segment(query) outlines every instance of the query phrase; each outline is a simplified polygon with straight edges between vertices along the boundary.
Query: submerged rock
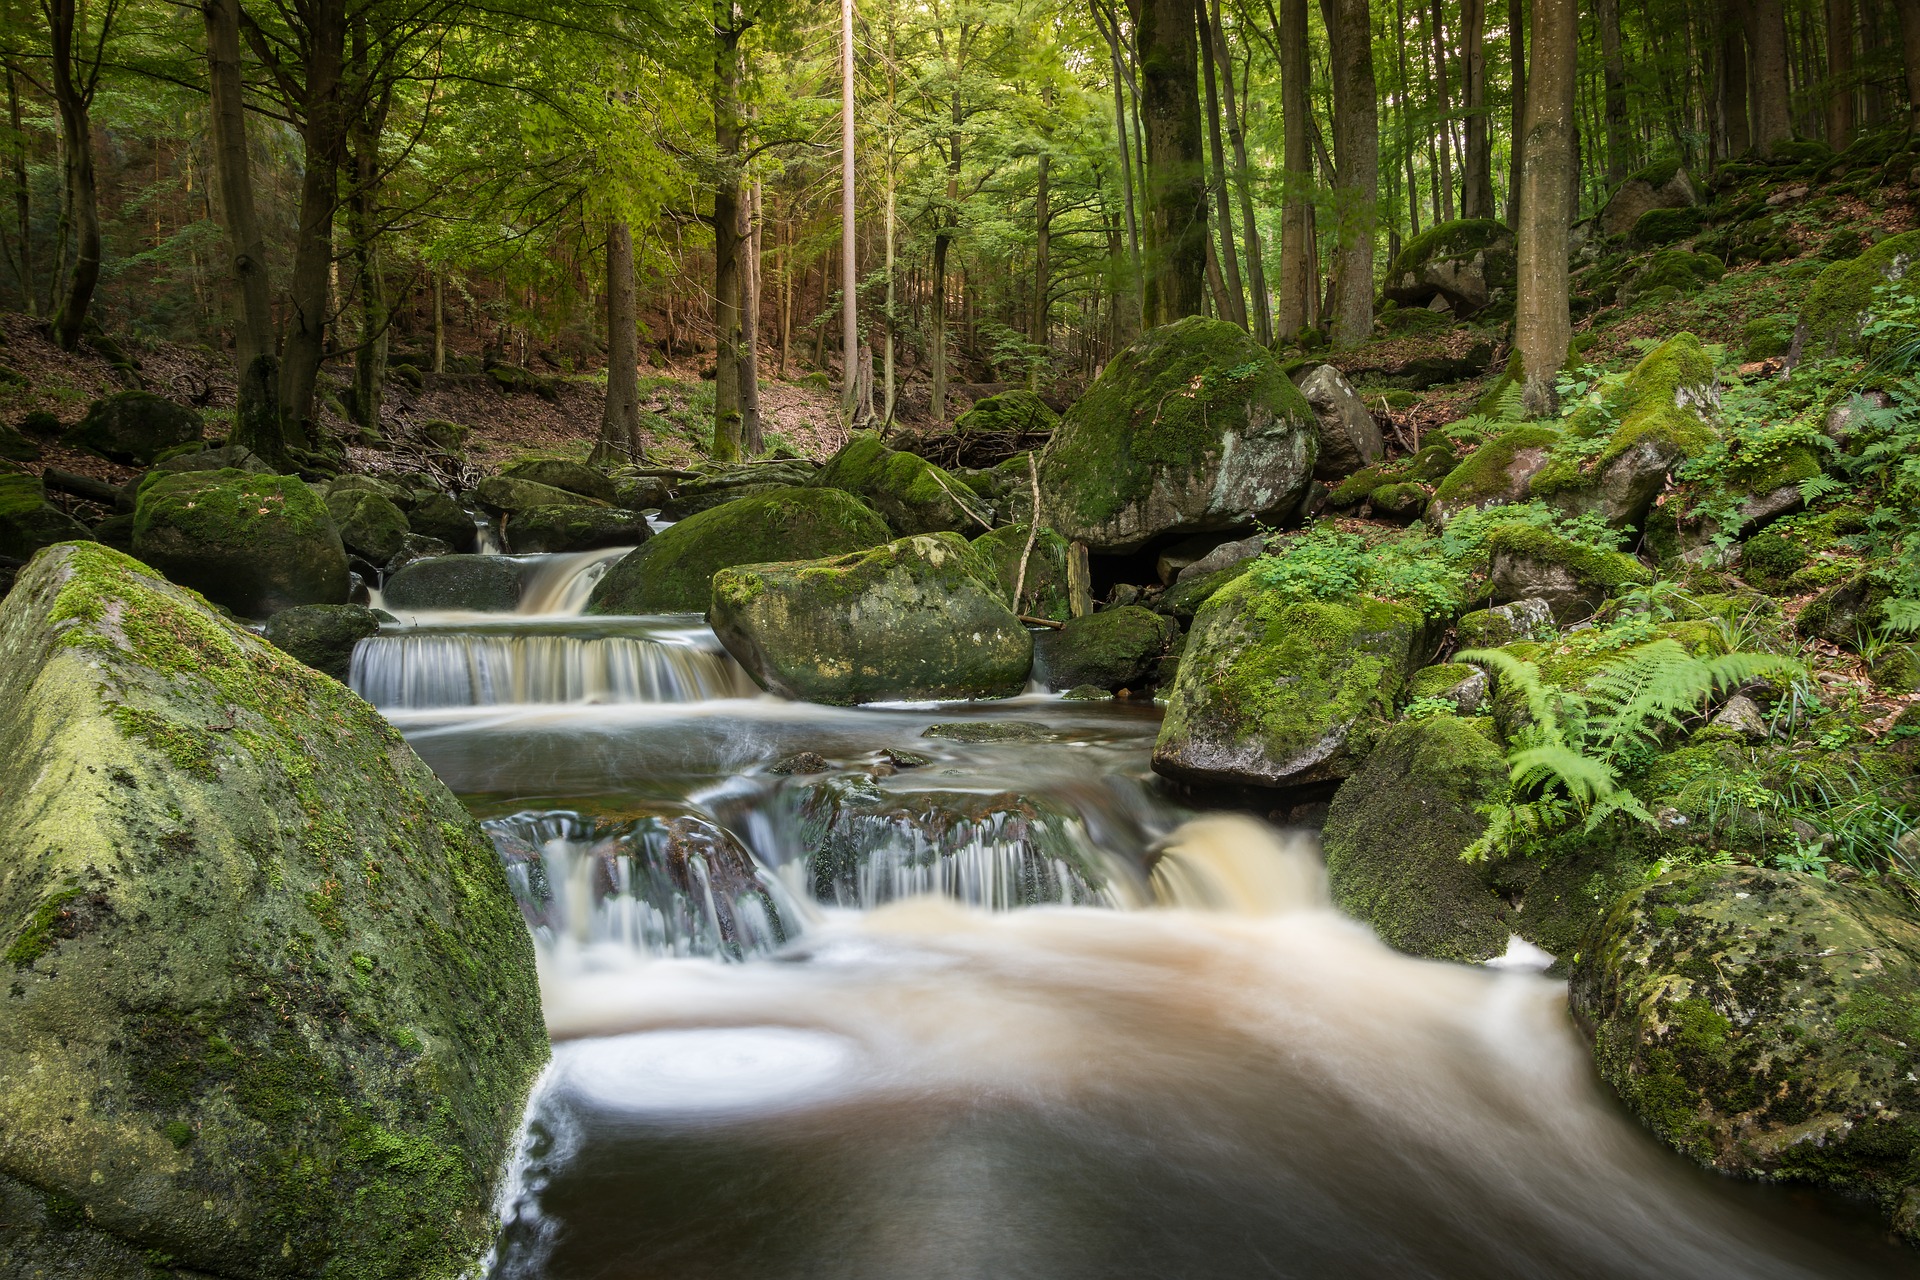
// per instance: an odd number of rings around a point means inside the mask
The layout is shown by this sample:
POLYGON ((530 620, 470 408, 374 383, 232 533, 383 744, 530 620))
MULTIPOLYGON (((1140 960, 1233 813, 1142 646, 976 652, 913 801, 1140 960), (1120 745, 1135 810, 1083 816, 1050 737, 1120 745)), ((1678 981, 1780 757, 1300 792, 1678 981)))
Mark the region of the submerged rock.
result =
POLYGON ((1339 601, 1294 600, 1261 585, 1254 575, 1245 575, 1218 590, 1195 617, 1154 752, 1153 768, 1164 775, 1192 784, 1284 787, 1333 781, 1347 777, 1357 763, 1349 740, 1363 720, 1385 719, 1427 646, 1426 624, 1415 610, 1365 597, 1339 601))
POLYGON ((814 476, 813 485, 843 490, 866 500, 897 533, 906 535, 982 528, 982 522, 971 513, 973 493, 963 481, 915 454, 889 449, 871 432, 859 432, 814 476))
POLYGON ((320 497, 297 477, 262 475, 231 469, 158 475, 142 483, 135 513, 133 544, 136 556, 171 579, 246 617, 265 617, 296 605, 345 603, 348 598, 347 558, 341 537, 320 497))
POLYGON ((892 536, 884 521, 859 499, 839 489, 784 487, 734 500, 680 520, 613 565, 593 589, 585 612, 592 614, 638 614, 706 611, 709 605, 715 572, 736 565, 815 559, 864 549, 887 542, 892 536))
POLYGON ((786 697, 843 705, 896 700, 936 700, 1009 697, 1024 689, 1032 659, 1032 637, 988 584, 992 576, 957 533, 908 537, 863 552, 808 562, 743 565, 715 573, 709 618, 720 640, 762 687, 786 697))
POLYGON ((360 604, 300 606, 277 613, 266 623, 265 636, 268 642, 313 669, 341 681, 346 681, 353 651, 359 641, 378 634, 380 623, 374 611, 360 604))
POLYGON ((523 585, 520 565, 504 556, 456 555, 412 562, 389 578, 382 595, 388 607, 405 611, 457 610, 483 612, 513 612, 519 605, 523 585))
POLYGON ((1191 317, 1149 332, 1113 359, 1081 400, 1068 411, 1043 454, 1039 472, 1045 517, 1066 539, 1082 541, 1099 553, 1125 553, 1166 535, 1249 528, 1257 519, 1277 523, 1293 513, 1309 483, 1316 457, 1318 427, 1312 409, 1273 356, 1232 323, 1191 317))
POLYGON ((1782 871, 1712 867, 1670 875, 1618 899, 1573 966, 1570 995, 1574 1011, 1591 1033, 1598 1070, 1651 1129, 1675 1149, 1722 1173, 1813 1183, 1875 1199, 1909 1241, 1920 1232, 1920 926, 1910 905, 1879 889, 1845 887, 1782 871))
POLYGON ((1063 735, 1043 723, 1017 720, 977 720, 937 723, 923 730, 922 737, 972 744, 1022 742, 1051 742, 1060 740, 1063 735))
POLYGON ((0 612, 0 888, 0 1078, 8 1081, 0 1169, 8 1274, 61 1274, 71 1258, 161 1257, 181 1272, 226 1276, 453 1277, 471 1266, 492 1236, 492 1195, 530 1083, 547 1053, 530 942, 491 848, 443 785, 372 708, 121 554, 78 543, 39 556, 0 612))

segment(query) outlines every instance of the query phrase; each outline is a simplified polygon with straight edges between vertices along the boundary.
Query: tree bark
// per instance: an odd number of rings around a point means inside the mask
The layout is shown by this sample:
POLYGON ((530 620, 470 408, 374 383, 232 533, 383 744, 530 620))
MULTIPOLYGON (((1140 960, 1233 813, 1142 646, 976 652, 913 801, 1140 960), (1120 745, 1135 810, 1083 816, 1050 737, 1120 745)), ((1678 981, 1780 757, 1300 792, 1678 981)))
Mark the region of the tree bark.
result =
POLYGON ((1203 312, 1208 229, 1202 155, 1202 127, 1195 36, 1194 0, 1130 0, 1140 53, 1144 86, 1141 114, 1145 122, 1149 220, 1153 230, 1153 259, 1147 279, 1146 307, 1150 324, 1159 325, 1203 312))
POLYGON ((1524 150, 1525 178, 1518 235, 1516 343, 1524 370, 1523 399, 1528 412, 1538 417, 1556 409, 1555 378, 1568 356, 1571 333, 1568 288, 1568 217, 1573 178, 1573 122, 1578 32, 1576 0, 1534 0, 1524 150))
POLYGON ((207 36, 213 156, 229 244, 229 263, 240 306, 235 327, 236 366, 243 371, 255 355, 272 353, 274 343, 266 249, 255 206, 240 64, 239 0, 207 0, 202 9, 207 36))
POLYGON ((762 194, 760 182, 755 181, 750 187, 742 208, 743 213, 740 326, 741 338, 738 372, 740 387, 741 432, 744 451, 752 457, 765 451, 758 370, 758 327, 762 293, 761 249, 762 243, 762 194))
POLYGON ((853 0, 841 0, 842 35, 841 44, 841 208, 842 270, 843 408, 850 422, 858 418, 859 329, 856 212, 855 94, 853 0))
POLYGON ((715 418, 710 457, 721 462, 740 458, 742 442, 741 400, 740 155, 745 124, 739 89, 742 70, 738 44, 742 33, 735 0, 714 0, 714 76, 713 107, 717 157, 713 220, 715 266, 714 285, 715 356, 715 418))
POLYGON ((1741 156, 1751 148, 1752 140, 1749 118, 1749 87, 1742 0, 1728 0, 1721 9, 1720 110, 1724 152, 1729 157, 1741 156))
MULTIPOLYGON (((1338 347, 1358 346, 1371 336, 1373 316, 1374 248, 1378 193, 1378 107, 1372 48, 1370 0, 1329 0, 1329 29, 1334 111, 1333 129, 1340 185, 1336 192, 1337 242, 1335 253, 1336 292, 1332 317, 1333 340, 1338 347)), ((1485 200, 1491 206, 1490 178, 1485 200)))
POLYGON ((1435 89, 1440 116, 1437 129, 1438 141, 1438 167, 1437 185, 1441 200, 1441 213, 1446 221, 1453 221, 1456 215, 1451 156, 1451 132, 1452 112, 1447 74, 1442 0, 1430 0, 1430 53, 1432 60, 1435 89))
POLYGON ((1595 13, 1602 53, 1604 89, 1604 117, 1607 153, 1605 170, 1609 186, 1621 184, 1630 170, 1626 88, 1620 29, 1619 0, 1597 0, 1595 13))
MULTIPOLYGON (((22 126, 22 111, 16 78, 12 66, 5 67, 9 106, 9 122, 15 142, 11 166, 19 244, 14 267, 27 315, 36 316, 39 312, 32 255, 32 227, 31 188, 28 175, 28 138, 22 126)), ((11 20, 10 5, 5 15, 11 20)))
POLYGON ((1827 142, 1836 150, 1843 150, 1850 144, 1854 130, 1853 69, 1854 14, 1852 0, 1825 0, 1826 36, 1828 59, 1828 78, 1826 112, 1827 142))
POLYGON ((379 433, 389 346, 389 314, 377 222, 380 173, 379 142, 384 131, 389 99, 385 92, 375 92, 367 80, 372 53, 367 44, 364 17, 354 18, 350 36, 350 64, 358 105, 349 127, 349 151, 352 168, 352 185, 348 201, 348 224, 355 278, 358 339, 354 354, 353 417, 365 432, 379 433))
POLYGON ((1784 13, 1782 0, 1750 0, 1747 11, 1749 21, 1748 44, 1752 58, 1750 77, 1754 101, 1754 144, 1764 153, 1770 153, 1775 143, 1792 139, 1789 94, 1789 65, 1784 13))
POLYGON ((947 260, 954 233, 950 220, 958 206, 962 150, 961 126, 964 120, 962 102, 957 87, 950 98, 950 133, 948 138, 947 205, 941 212, 941 226, 935 233, 932 257, 930 346, 931 378, 930 408, 935 424, 946 422, 948 379, 947 357, 948 329, 946 286, 947 260))
POLYGON ((1221 104, 1211 23, 1204 0, 1197 0, 1193 7, 1200 26, 1197 38, 1201 48, 1206 108, 1206 123, 1215 214, 1219 222, 1216 257, 1222 269, 1225 306, 1221 316, 1247 331, 1249 326, 1228 195, 1224 144, 1222 140, 1221 104))
MULTIPOLYGON (((94 90, 95 78, 80 67, 78 43, 86 41, 74 0, 47 0, 43 7, 51 37, 51 86, 62 129, 65 191, 72 224, 74 257, 63 294, 54 308, 50 326, 55 340, 66 351, 77 348, 99 278, 102 252, 95 167, 91 139, 90 108, 94 90)), ((103 50, 107 36, 103 26, 99 47, 103 50)), ((111 7, 102 22, 112 23, 111 7)))
POLYGON ((432 373, 445 374, 446 342, 444 299, 444 271, 436 270, 432 277, 433 337, 432 373))
POLYGON ((1051 217, 1049 182, 1051 155, 1043 150, 1037 161, 1035 212, 1035 278, 1028 331, 1029 342, 1043 350, 1035 356, 1031 372, 1031 380, 1037 387, 1045 359, 1044 350, 1048 341, 1050 289, 1051 217))
POLYGON ((607 224, 606 265, 607 353, 607 388, 598 440, 589 458, 590 465, 603 466, 619 463, 637 463, 643 460, 637 372, 637 312, 631 229, 626 220, 614 219, 607 224))
POLYGON ((1123 333, 1115 335, 1117 343, 1129 340, 1139 332, 1144 306, 1142 291, 1144 287, 1140 230, 1137 212, 1128 119, 1125 107, 1125 78, 1116 18, 1096 4, 1094 11, 1095 18, 1108 44, 1112 68, 1116 134, 1119 149, 1131 275, 1126 295, 1130 305, 1125 312, 1119 306, 1120 291, 1116 290, 1116 326, 1123 333))
POLYGON ((1487 74, 1485 47, 1486 0, 1461 0, 1461 15, 1463 46, 1464 152, 1463 168, 1462 211, 1464 217, 1489 219, 1496 217, 1492 181, 1491 156, 1491 134, 1486 102, 1487 74))
POLYGON ((1518 228, 1521 216, 1524 168, 1525 106, 1527 94, 1523 0, 1507 0, 1511 91, 1510 98, 1510 144, 1507 219, 1508 226, 1518 228))
POLYGON ((1226 121, 1234 157, 1234 181, 1239 202, 1250 286, 1254 303, 1255 336, 1263 346, 1270 346, 1273 340, 1272 310, 1264 270, 1262 245, 1254 212, 1244 134, 1239 112, 1233 72, 1219 12, 1219 0, 1213 0, 1210 27, 1220 65, 1224 70, 1226 121))
POLYGON ((1281 247, 1276 339, 1289 342, 1310 323, 1315 295, 1315 268, 1310 253, 1310 200, 1312 160, 1309 127, 1309 74, 1306 0, 1280 0, 1276 29, 1280 52, 1284 174, 1281 247))
POLYGON ((1895 0, 1895 7, 1902 38, 1902 58, 1908 102, 1910 131, 1920 132, 1920 0, 1895 0))

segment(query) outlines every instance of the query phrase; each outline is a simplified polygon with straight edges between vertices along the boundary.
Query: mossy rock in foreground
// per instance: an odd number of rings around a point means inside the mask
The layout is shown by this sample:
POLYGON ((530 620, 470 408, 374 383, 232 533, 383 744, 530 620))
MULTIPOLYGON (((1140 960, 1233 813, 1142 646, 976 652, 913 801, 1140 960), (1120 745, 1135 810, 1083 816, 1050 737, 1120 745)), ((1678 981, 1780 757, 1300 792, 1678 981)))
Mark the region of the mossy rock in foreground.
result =
POLYGON ((716 571, 736 565, 814 559, 857 551, 887 542, 892 535, 885 522, 861 500, 840 489, 784 487, 737 499, 677 522, 616 563, 594 588, 586 608, 588 614, 633 614, 706 611, 716 571))
POLYGON ((1083 397, 1067 412, 1042 457, 1039 471, 1044 517, 1065 537, 1103 553, 1126 553, 1166 535, 1216 531, 1249 526, 1257 520, 1278 522, 1294 511, 1312 476, 1319 430, 1312 409, 1277 361, 1241 329, 1222 321, 1191 317, 1151 331, 1114 358, 1083 397))
POLYGON ((1191 784, 1290 787, 1334 781, 1347 777, 1357 764, 1365 725, 1387 718, 1410 672, 1422 664, 1429 639, 1423 618, 1410 608, 1364 597, 1338 601, 1295 600, 1262 585, 1256 570, 1236 578, 1211 596, 1194 620, 1153 754, 1156 772, 1191 784))
POLYGON ((1574 1011, 1592 1031, 1598 1070, 1660 1139, 1704 1165, 1725 1173, 1812 1183, 1874 1199, 1910 1241, 1920 1234, 1920 996, 1920 924, 1908 903, 1876 889, 1846 887, 1780 871, 1735 866, 1676 873, 1627 894, 1613 904, 1573 967, 1570 995, 1574 1011))
POLYGON ((0 1079, 7 1081, 0 1189, 11 1209, 1 1239, 13 1274, 53 1273, 73 1249, 105 1261, 131 1250, 195 1275, 452 1279, 470 1267, 491 1237, 491 1199, 531 1081, 547 1055, 531 943, 492 847, 446 789, 381 716, 339 684, 299 664, 129 558, 94 544, 66 544, 39 555, 0 611, 0 876, 0 1079))
POLYGON ((172 580, 202 592, 209 599, 245 617, 263 617, 296 605, 346 603, 349 588, 347 559, 342 540, 321 498, 297 477, 255 474, 232 468, 217 471, 152 474, 141 484, 135 515, 134 554, 172 580))
POLYGON ((797 563, 754 564, 721 570, 713 576, 711 624, 724 645, 762 687, 786 697, 838 705, 899 700, 941 700, 1009 697, 1024 690, 1034 654, 1031 636, 990 585, 992 577, 963 538, 951 532, 910 537, 854 554, 797 563))

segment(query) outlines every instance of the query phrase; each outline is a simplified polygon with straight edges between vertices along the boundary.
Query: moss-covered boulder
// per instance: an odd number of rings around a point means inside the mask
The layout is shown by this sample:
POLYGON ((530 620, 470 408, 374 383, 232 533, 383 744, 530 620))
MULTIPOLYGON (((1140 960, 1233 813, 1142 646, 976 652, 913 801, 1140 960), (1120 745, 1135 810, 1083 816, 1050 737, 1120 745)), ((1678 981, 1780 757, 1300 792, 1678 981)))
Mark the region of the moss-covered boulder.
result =
POLYGON ((1920 925, 1908 903, 1876 889, 1851 888, 1781 871, 1734 866, 1673 874, 1619 898, 1584 947, 1571 975, 1572 1007, 1592 1033, 1599 1071, 1652 1130, 1675 1149, 1723 1173, 1811 1183, 1875 1199, 1909 1240, 1920 1230, 1920 925))
POLYGON ((473 497, 481 506, 496 515, 508 514, 534 507, 574 505, 606 505, 593 498, 540 482, 501 475, 486 478, 473 490, 473 497))
POLYGON ((1015 613, 1062 622, 1071 617, 1068 572, 1070 545, 1051 528, 1042 527, 1032 539, 1032 550, 1028 552, 1030 525, 1018 524, 998 528, 973 540, 973 548, 998 585, 1002 599, 1011 602, 1017 582, 1021 593, 1015 613), (1025 575, 1021 578, 1021 561, 1025 557, 1025 575))
POLYGON ((92 539, 87 527, 48 502, 40 479, 33 475, 0 471, 0 556, 21 561, 28 560, 41 548, 62 542, 92 539))
POLYGON ((443 541, 457 553, 473 552, 478 546, 478 528, 472 515, 453 496, 440 492, 434 492, 418 498, 408 516, 410 525, 415 533, 443 541))
POLYGON ((407 516, 393 500, 371 489, 333 487, 326 495, 325 502, 343 543, 349 551, 377 565, 385 564, 401 551, 407 536, 412 530, 407 516))
POLYGON ((1277 361, 1242 330, 1227 322, 1191 317, 1149 332, 1113 359, 1081 400, 1068 411, 1041 458, 1040 479, 1045 517, 1064 536, 1105 554, 1131 551, 1168 534, 1216 531, 1286 518, 1300 502, 1316 460, 1318 429, 1313 411, 1277 361))
POLYGON ((1194 619, 1154 752, 1152 767, 1163 775, 1192 784, 1285 787, 1336 781, 1349 775, 1356 764, 1357 727, 1389 718, 1408 674, 1424 661, 1428 635, 1422 615, 1409 608, 1364 597, 1338 601, 1297 600, 1262 585, 1257 574, 1249 571, 1215 592, 1194 619))
POLYGON ((1632 242, 1640 247, 1654 247, 1671 244, 1698 234, 1704 225, 1704 214, 1701 209, 1692 207, 1650 209, 1634 221, 1630 235, 1632 242))
POLYGON ((0 1189, 10 1209, 0 1239, 11 1275, 143 1275, 139 1262, 178 1274, 455 1280, 490 1242, 492 1197, 530 1084, 547 1053, 531 944, 493 849, 445 787, 371 707, 124 556, 87 543, 41 554, 0 612, 0 876, 0 1074, 7 1102, 0 1123, 0 1189))
POLYGON ((804 562, 746 564, 713 575, 710 620, 721 641, 764 688, 790 698, 841 705, 898 700, 937 700, 1011 697, 1025 689, 1033 653, 1032 640, 991 584, 992 575, 957 533, 912 536, 853 554, 804 562))
POLYGON ((1019 436, 1050 433, 1059 425, 1060 417, 1036 393, 1022 389, 1013 389, 977 400, 970 409, 955 419, 955 428, 960 432, 977 435, 1002 434, 1019 436))
POLYGON ((588 614, 637 614, 671 612, 704 612, 708 607, 714 573, 729 566, 793 560, 811 560, 866 549, 889 541, 892 535, 885 522, 866 504, 841 489, 785 487, 738 499, 677 522, 616 563, 595 586, 585 609, 588 614))
POLYGON ((156 462, 153 469, 166 472, 215 471, 225 469, 235 469, 261 474, 274 474, 278 470, 245 445, 223 445, 213 448, 171 453, 156 462))
POLYGON ((1461 852, 1484 832, 1486 822, 1477 807, 1501 798, 1507 786, 1504 754, 1478 725, 1461 717, 1442 714, 1396 725, 1382 735, 1363 766, 1342 784, 1331 802, 1323 843, 1334 901, 1344 911, 1372 925, 1386 943, 1414 955, 1477 963, 1505 953, 1513 929, 1510 905, 1489 886, 1479 867, 1461 861, 1461 852))
POLYGON ((1610 237, 1632 233, 1640 219, 1650 211, 1660 209, 1685 209, 1700 204, 1700 199, 1688 174, 1674 158, 1657 161, 1631 175, 1611 194, 1598 219, 1602 231, 1610 237))
POLYGON ((1469 612, 1458 619, 1455 629, 1459 649, 1498 648, 1517 642, 1546 640, 1556 635, 1557 627, 1551 607, 1546 600, 1534 598, 1521 598, 1491 608, 1469 612))
POLYGON ((1826 640, 1852 650, 1884 628, 1887 621, 1884 604, 1894 593, 1888 574, 1877 570, 1857 572, 1822 591, 1800 613, 1796 620, 1796 628, 1803 637, 1826 640))
POLYGON ((41 445, 13 427, 0 424, 0 460, 19 462, 37 461, 42 453, 41 445))
POLYGON ((1562 625, 1589 617, 1605 601, 1623 588, 1652 582, 1654 574, 1639 561, 1626 553, 1602 550, 1526 524, 1505 524, 1494 530, 1488 541, 1491 558, 1490 580, 1497 601, 1544 600, 1562 625))
POLYGON ((812 484, 839 489, 863 498, 901 535, 977 529, 982 525, 967 509, 974 494, 963 481, 917 455, 887 448, 873 432, 859 432, 820 469, 812 484))
POLYGON ((1323 364, 1312 369, 1298 382, 1301 392, 1314 411, 1318 430, 1318 450, 1314 477, 1332 483, 1379 462, 1386 452, 1383 437, 1370 411, 1342 374, 1332 366, 1323 364))
POLYGON ((266 624, 265 636, 269 643, 313 669, 340 681, 347 680, 353 651, 359 641, 379 633, 379 620, 372 610, 361 604, 299 606, 276 613, 266 624))
POLYGON ((172 580, 202 592, 209 599, 245 617, 264 617, 295 605, 346 603, 349 589, 346 551, 322 498, 297 477, 264 475, 232 469, 154 475, 141 485, 135 513, 134 554, 172 580))
POLYGON ((514 513, 503 521, 502 531, 509 548, 516 554, 576 552, 621 546, 641 546, 651 535, 651 528, 642 514, 611 507, 569 505, 530 507, 514 513))
MULTIPOLYGON (((1725 274, 1725 264, 1714 255, 1670 249, 1655 254, 1619 288, 1619 299, 1627 304, 1658 289, 1670 288, 1684 297, 1699 292, 1725 274)), ((1656 211, 1651 217, 1659 217, 1671 211, 1656 211)))
POLYGON ((1512 292, 1515 281, 1514 237, 1510 229, 1492 219, 1463 219, 1438 224, 1407 241, 1389 266, 1383 291, 1385 297, 1403 307, 1426 307, 1439 297, 1457 317, 1471 317, 1501 296, 1512 292))
POLYGON ((1599 401, 1582 404, 1568 417, 1565 430, 1569 447, 1558 452, 1532 478, 1527 489, 1532 496, 1573 514, 1598 513, 1616 528, 1641 526, 1674 468, 1711 446, 1718 436, 1711 418, 1719 406, 1713 361, 1693 334, 1682 332, 1648 353, 1619 385, 1600 392, 1599 401))
POLYGON ((197 411, 146 391, 124 391, 93 402, 84 418, 68 433, 67 442, 125 465, 148 466, 164 451, 201 439, 203 422, 197 411))
POLYGON ((1882 240, 1851 260, 1831 264, 1820 275, 1804 300, 1789 359, 1793 360, 1862 355, 1869 351, 1870 343, 1864 332, 1879 299, 1876 292, 1889 283, 1898 286, 1897 292, 1908 297, 1920 288, 1920 280, 1912 273, 1916 257, 1920 257, 1920 231, 1911 231, 1882 240))
POLYGON ((462 554, 421 560, 405 565, 388 579, 383 590, 383 601, 391 610, 408 612, 429 611, 513 612, 519 605, 523 587, 522 566, 508 557, 462 554))
POLYGON ((561 459, 528 459, 505 468, 500 474, 506 478, 532 482, 617 506, 617 489, 612 479, 604 473, 577 461, 561 459))
MULTIPOLYGON (((821 468, 809 461, 794 459, 775 462, 758 462, 733 465, 700 464, 697 478, 677 481, 665 501, 659 504, 661 517, 671 521, 677 521, 739 499, 784 488, 811 484, 821 468)), ((622 504, 628 510, 643 510, 648 503, 625 500, 622 504)))
POLYGON ((1532 478, 1549 463, 1551 450, 1559 438, 1558 430, 1542 426, 1522 426, 1509 431, 1482 445, 1439 481, 1426 510, 1426 518, 1435 528, 1443 528, 1451 519, 1464 512, 1525 501, 1532 478))
POLYGON ((1087 684, 1109 690, 1137 687, 1147 679, 1159 661, 1179 639, 1179 628, 1172 620, 1135 604, 1104 610, 1068 621, 1061 630, 1042 640, 1039 665, 1049 688, 1060 692, 1087 684))

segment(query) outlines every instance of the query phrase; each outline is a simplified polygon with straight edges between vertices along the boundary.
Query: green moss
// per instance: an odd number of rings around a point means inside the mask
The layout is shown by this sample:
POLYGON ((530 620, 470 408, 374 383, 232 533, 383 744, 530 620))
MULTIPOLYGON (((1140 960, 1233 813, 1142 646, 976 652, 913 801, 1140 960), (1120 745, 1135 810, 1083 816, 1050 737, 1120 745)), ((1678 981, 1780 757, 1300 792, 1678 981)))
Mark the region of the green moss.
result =
POLYGON ((1413 271, 1435 258, 1469 255, 1500 240, 1510 238, 1512 234, 1501 222, 1489 219, 1462 219, 1435 225, 1404 243, 1389 269, 1390 276, 1413 271))
POLYGON ((1679 157, 1675 155, 1668 155, 1654 160, 1642 168, 1628 175, 1627 181, 1639 181, 1657 189, 1666 185, 1679 173, 1681 165, 1679 157))
POLYGON ((1624 553, 1604 550, 1560 536, 1534 525, 1511 523, 1497 527, 1488 538, 1488 549, 1496 555, 1507 554, 1552 564, 1567 569, 1580 581, 1612 593, 1627 586, 1652 582, 1653 573, 1637 559, 1624 553))
POLYGON ((1807 335, 1802 354, 1809 359, 1866 354, 1869 343, 1861 331, 1872 313, 1876 289, 1898 276, 1903 294, 1911 295, 1920 285, 1920 278, 1912 270, 1913 260, 1920 255, 1920 231, 1911 231, 1885 239, 1854 259, 1827 266, 1808 293, 1799 317, 1807 335))
POLYGON ((1523 454, 1549 451, 1561 436, 1556 429, 1543 426, 1523 426, 1507 432, 1482 446, 1458 465, 1441 481, 1434 494, 1434 501, 1450 516, 1473 507, 1505 501, 1516 501, 1524 496, 1512 475, 1523 454))
MULTIPOLYGON (((1016 613, 1064 622, 1070 615, 1068 584, 1069 543, 1053 530, 1043 527, 1034 539, 1022 586, 1016 613)), ((972 548, 990 570, 1003 598, 1011 602, 1023 555, 1027 554, 1029 524, 1015 524, 996 529, 973 540, 972 548)))
POLYGON ((981 525, 965 504, 972 494, 965 483, 936 465, 912 453, 890 449, 872 432, 859 432, 813 477, 814 486, 840 489, 863 498, 879 512, 897 532, 906 535, 958 530, 981 525))
POLYGON ((1636 243, 1649 246, 1670 244, 1698 233, 1703 225, 1703 215, 1699 209, 1691 207, 1648 210, 1637 219, 1631 231, 1631 237, 1636 243))
POLYGON ((1087 685, 1113 690, 1135 686, 1148 678, 1158 660, 1178 638, 1178 627, 1170 620, 1138 606, 1122 606, 1071 619, 1046 648, 1046 674, 1050 689, 1061 690, 1087 685))
POLYGON ((1693 334, 1681 332, 1646 354, 1614 392, 1604 395, 1602 406, 1582 405, 1569 419, 1568 432, 1572 437, 1591 436, 1611 425, 1603 448, 1587 467, 1553 467, 1535 478, 1530 491, 1540 497, 1585 486, 1591 476, 1631 450, 1645 443, 1675 462, 1708 449, 1718 437, 1702 412, 1716 404, 1714 363, 1693 334))
POLYGON ((30 914, 0 958, 0 962, 11 964, 17 969, 28 968, 53 948, 60 935, 61 926, 77 902, 86 897, 86 890, 77 887, 60 890, 46 897, 30 914))
POLYGON ((1051 432, 1059 424, 1059 416, 1034 393, 1023 389, 1015 389, 981 399, 955 420, 955 429, 965 432, 1011 432, 1023 434, 1051 432))

